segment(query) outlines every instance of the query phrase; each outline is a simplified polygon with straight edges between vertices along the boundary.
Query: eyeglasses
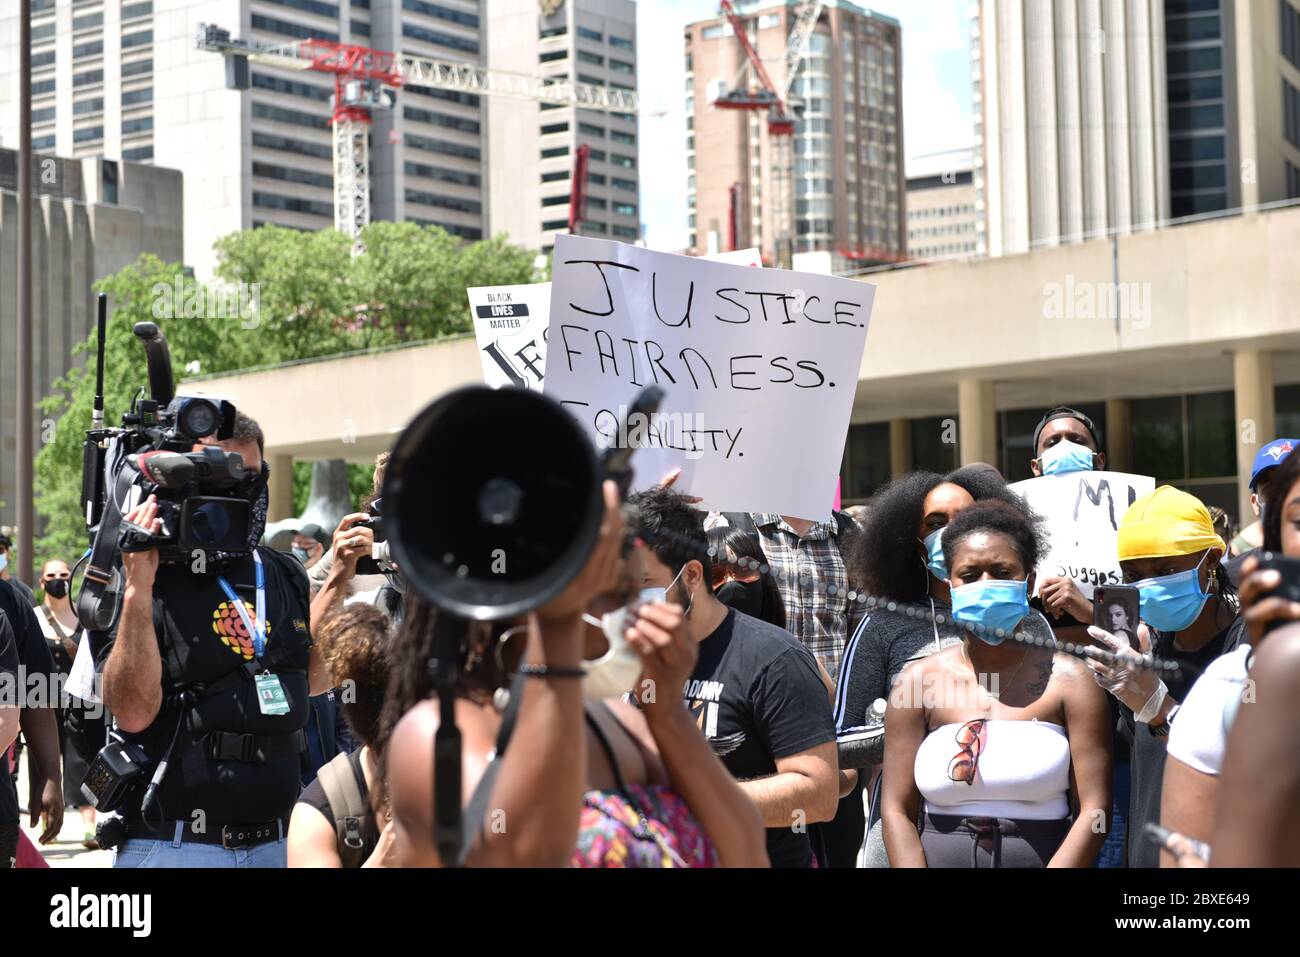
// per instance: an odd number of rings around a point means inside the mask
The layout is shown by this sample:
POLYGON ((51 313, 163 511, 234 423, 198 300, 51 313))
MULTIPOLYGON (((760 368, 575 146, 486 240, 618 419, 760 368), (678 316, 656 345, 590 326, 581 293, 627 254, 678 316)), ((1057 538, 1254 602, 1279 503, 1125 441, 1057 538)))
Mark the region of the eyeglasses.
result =
POLYGON ((972 719, 960 726, 955 736, 956 741, 962 749, 949 762, 948 773, 950 780, 972 786, 976 775, 979 757, 983 747, 986 719, 972 719))

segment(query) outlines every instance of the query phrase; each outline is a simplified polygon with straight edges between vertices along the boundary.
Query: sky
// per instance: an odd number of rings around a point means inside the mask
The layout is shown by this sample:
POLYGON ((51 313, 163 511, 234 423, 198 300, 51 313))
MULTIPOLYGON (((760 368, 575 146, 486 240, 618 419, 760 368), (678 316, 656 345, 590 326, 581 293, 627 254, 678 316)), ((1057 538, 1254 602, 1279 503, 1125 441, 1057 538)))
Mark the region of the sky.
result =
MULTIPOLYGON (((650 248, 678 251, 688 245, 686 195, 684 25, 718 15, 718 0, 638 0, 638 89, 642 113, 640 124, 640 210, 650 248)), ((907 161, 932 153, 970 147, 973 139, 969 44, 969 0, 879 0, 858 5, 894 17, 902 24, 904 144, 907 161)))

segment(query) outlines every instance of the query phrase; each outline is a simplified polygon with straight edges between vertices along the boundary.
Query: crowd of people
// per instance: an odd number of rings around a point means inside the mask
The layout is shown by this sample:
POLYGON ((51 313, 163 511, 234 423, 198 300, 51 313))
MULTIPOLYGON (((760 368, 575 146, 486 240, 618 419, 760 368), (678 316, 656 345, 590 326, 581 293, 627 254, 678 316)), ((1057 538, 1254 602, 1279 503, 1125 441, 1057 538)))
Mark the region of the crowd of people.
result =
MULTIPOLYGON (((512 620, 458 622, 418 592, 393 562, 368 575, 388 456, 378 459, 371 496, 333 530, 300 529, 285 552, 263 544, 269 474, 261 428, 241 412, 230 439, 210 441, 242 457, 247 475, 229 495, 247 501, 254 521, 244 548, 219 554, 201 575, 150 550, 122 553, 120 608, 110 629, 85 630, 71 601, 75 561, 47 560, 33 590, 12 576, 9 540, 0 538, 0 677, 46 676, 61 692, 45 702, 0 700, 0 741, 10 773, 0 774, 0 865, 25 861, 34 853, 19 823, 17 740, 21 732, 30 785, 25 801, 40 844, 55 840, 67 809, 81 815, 86 847, 113 847, 115 867, 412 867, 416 866, 735 867, 1105 867, 1300 866, 1300 748, 1293 733, 1300 685, 1300 457, 1286 438, 1265 444, 1249 479, 1256 520, 1236 535, 1195 496, 1166 485, 1136 499, 1119 519, 1114 560, 1139 604, 1098 597, 1074 578, 1041 574, 1048 524, 992 465, 899 475, 864 505, 816 520, 769 513, 705 512, 668 477, 622 500, 614 482, 605 482, 603 522, 585 565, 557 597, 512 620), (449 721, 459 736, 460 768, 451 767, 460 831, 438 797, 449 721), (84 782, 135 765, 112 804, 84 782), (432 666, 451 629, 460 635, 454 674, 432 666)), ((1031 479, 1106 468, 1099 429, 1080 411, 1057 407, 1035 429, 1031 479)), ((162 520, 152 495, 125 515, 127 525, 156 533, 162 520)))

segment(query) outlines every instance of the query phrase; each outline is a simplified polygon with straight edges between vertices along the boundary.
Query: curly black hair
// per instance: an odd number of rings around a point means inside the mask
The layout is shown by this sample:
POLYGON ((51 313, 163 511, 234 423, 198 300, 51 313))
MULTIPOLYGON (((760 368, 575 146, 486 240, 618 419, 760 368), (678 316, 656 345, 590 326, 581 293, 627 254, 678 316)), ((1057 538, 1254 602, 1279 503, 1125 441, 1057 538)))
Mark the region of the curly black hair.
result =
POLYGON ((1046 549, 1046 539, 1041 520, 1023 504, 996 499, 985 499, 963 510, 945 527, 942 542, 945 559, 951 569, 956 551, 965 539, 976 532, 994 532, 1004 536, 1010 540, 1027 574, 1033 572, 1046 549))
POLYGON ((1300 479, 1300 455, 1293 452, 1286 456, 1278 466, 1272 478, 1262 520, 1263 530, 1263 549, 1280 553, 1282 549, 1281 536, 1282 515, 1283 507, 1291 490, 1300 479))
POLYGON ((868 595, 903 602, 920 601, 929 589, 928 573, 918 553, 917 534, 926 497, 940 484, 951 483, 963 487, 977 502, 996 498, 1028 513, 1028 508, 997 473, 986 468, 960 468, 946 475, 927 471, 910 472, 892 481, 875 498, 862 531, 847 558, 851 581, 859 582, 868 595))

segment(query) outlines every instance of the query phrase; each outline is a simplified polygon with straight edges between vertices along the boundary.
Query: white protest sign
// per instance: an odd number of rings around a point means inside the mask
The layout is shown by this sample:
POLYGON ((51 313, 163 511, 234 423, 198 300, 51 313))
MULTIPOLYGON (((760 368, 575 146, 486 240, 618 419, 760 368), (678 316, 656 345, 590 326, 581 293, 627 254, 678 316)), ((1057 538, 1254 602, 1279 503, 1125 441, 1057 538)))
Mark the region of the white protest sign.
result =
MULTIPOLYGON (((546 340, 552 283, 542 283, 466 288, 485 381, 492 389, 509 385, 542 390, 545 368, 546 340)), ((757 247, 704 256, 708 260, 762 268, 761 256, 757 247)))
POLYGON ((1078 583, 1084 596, 1091 600, 1094 586, 1122 584, 1123 580, 1117 556, 1117 531, 1125 511, 1138 498, 1153 491, 1155 485, 1153 477, 1106 471, 1080 471, 1057 475, 1036 477, 1009 485, 1045 520, 1050 542, 1047 554, 1037 568, 1036 584, 1046 577, 1070 577, 1078 583))
POLYGON ((484 383, 493 388, 510 385, 537 390, 542 388, 551 283, 472 287, 466 290, 471 308, 476 338, 483 367, 484 383))
POLYGON ((676 466, 683 470, 675 488, 703 499, 702 507, 719 510, 767 511, 820 521, 829 517, 876 287, 852 280, 723 264, 584 237, 558 236, 555 249, 546 392, 576 415, 598 446, 636 446, 634 488, 651 486, 676 466), (642 388, 653 383, 665 390, 666 398, 653 421, 621 424, 642 388))

